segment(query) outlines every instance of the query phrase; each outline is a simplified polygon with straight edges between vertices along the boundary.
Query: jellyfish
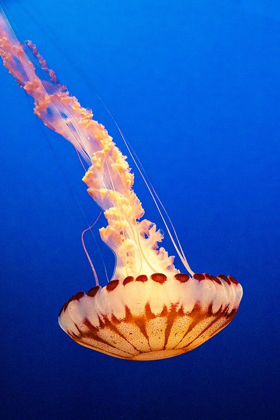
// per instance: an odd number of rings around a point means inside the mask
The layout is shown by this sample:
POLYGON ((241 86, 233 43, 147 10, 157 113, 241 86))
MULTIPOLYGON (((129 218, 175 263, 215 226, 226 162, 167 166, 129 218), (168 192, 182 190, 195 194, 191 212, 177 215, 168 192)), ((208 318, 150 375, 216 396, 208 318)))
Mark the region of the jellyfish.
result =
MULTIPOLYGON (((34 112, 43 121, 46 126, 62 136, 72 144, 87 166, 83 180, 87 187, 87 191, 103 212, 108 224, 99 230, 101 238, 115 254, 115 267, 112 279, 102 288, 96 276, 96 285, 87 292, 78 292, 65 303, 60 312, 58 321, 62 329, 76 342, 84 346, 117 358, 138 361, 162 359, 180 355, 196 348, 216 334, 231 322, 237 312, 242 296, 242 287, 234 277, 222 275, 213 276, 206 273, 194 273, 189 266, 179 242, 163 219, 176 251, 186 270, 184 274, 174 267, 174 259, 160 244, 164 238, 161 231, 157 229, 155 224, 144 218, 144 210, 142 204, 133 189, 134 177, 128 164, 127 159, 113 141, 104 126, 93 119, 92 111, 81 106, 76 97, 71 96, 67 88, 59 83, 56 75, 31 41, 21 44, 17 39, 3 11, 0 10, 0 53, 4 65, 22 88, 34 99, 34 112), (38 69, 44 72, 45 77, 39 77, 38 69)), ((158 202, 155 195, 150 189, 154 199, 158 202)))

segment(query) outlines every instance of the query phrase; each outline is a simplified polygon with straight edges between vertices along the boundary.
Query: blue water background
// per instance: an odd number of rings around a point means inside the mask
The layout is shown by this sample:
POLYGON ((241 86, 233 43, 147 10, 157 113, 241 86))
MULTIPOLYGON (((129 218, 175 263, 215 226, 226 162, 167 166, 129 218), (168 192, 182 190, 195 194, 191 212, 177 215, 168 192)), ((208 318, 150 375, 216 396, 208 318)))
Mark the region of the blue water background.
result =
MULTIPOLYGON (((80 234, 87 226, 85 218, 92 223, 98 214, 98 208, 87 195, 78 159, 71 145, 43 127, 33 114, 31 102, 4 68, 0 67, 1 203, 1 227, 1 377, 0 410, 3 419, 28 420, 117 420, 276 419, 280 417, 279 382, 279 258, 280 252, 279 199, 280 77, 280 3, 275 0, 203 0, 173 1, 109 0, 93 1, 22 0, 5 2, 6 9, 20 39, 32 39, 73 95, 78 97, 83 106, 92 108, 96 118, 106 126, 120 148, 127 153, 114 125, 89 85, 93 86, 111 111, 140 160, 174 223, 193 271, 231 274, 243 284, 244 296, 237 316, 227 328, 197 349, 180 357, 154 362, 131 362, 115 359, 77 345, 57 325, 57 315, 63 303, 76 292, 94 287, 94 280, 80 242, 80 234)), ((142 200, 147 216, 163 228, 137 173, 135 190, 142 200)), ((88 248, 105 285, 106 280, 94 240, 87 236, 88 248)), ((99 244, 110 275, 113 269, 113 259, 106 247, 99 244)))

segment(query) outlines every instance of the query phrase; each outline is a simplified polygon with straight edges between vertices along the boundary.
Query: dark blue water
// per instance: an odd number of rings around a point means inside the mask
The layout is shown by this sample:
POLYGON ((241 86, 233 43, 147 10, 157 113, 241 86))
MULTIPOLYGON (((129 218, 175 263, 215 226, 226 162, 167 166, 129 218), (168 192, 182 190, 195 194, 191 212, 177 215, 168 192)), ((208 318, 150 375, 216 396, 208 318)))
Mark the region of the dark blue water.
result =
MULTIPOLYGON (((80 233, 88 226, 76 200, 81 204, 86 218, 93 223, 99 210, 87 196, 85 185, 81 181, 82 171, 73 148, 55 134, 47 131, 33 114, 30 101, 4 68, 0 67, 1 203, 1 384, 0 401, 1 418, 9 420, 87 420, 264 419, 279 419, 279 265, 280 243, 279 210, 280 66, 280 3, 275 0, 262 0, 116 1, 22 0, 5 2, 7 12, 20 40, 32 39, 73 95, 78 97, 83 106, 92 108, 96 118, 105 125, 121 149, 126 152, 114 125, 88 84, 92 84, 112 113, 139 157, 176 227, 192 269, 197 272, 232 274, 244 286, 244 296, 237 316, 227 328, 196 350, 180 357, 154 362, 131 362, 115 359, 82 347, 71 341, 57 324, 57 315, 63 303, 79 290, 87 290, 95 284, 80 242, 80 233)), ((143 186, 137 178, 135 187, 149 218, 159 220, 143 186)), ((104 273, 95 244, 89 236, 88 247, 101 277, 104 273)), ((106 247, 99 244, 110 275, 114 260, 106 247)))

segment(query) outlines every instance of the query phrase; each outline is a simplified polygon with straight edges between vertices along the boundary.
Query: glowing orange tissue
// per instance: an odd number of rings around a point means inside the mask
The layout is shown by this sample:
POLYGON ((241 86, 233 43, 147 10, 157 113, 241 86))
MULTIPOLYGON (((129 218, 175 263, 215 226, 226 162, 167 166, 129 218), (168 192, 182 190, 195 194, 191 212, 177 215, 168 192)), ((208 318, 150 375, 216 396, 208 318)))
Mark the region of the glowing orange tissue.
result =
POLYGON ((54 71, 49 69, 47 63, 30 41, 24 44, 18 42, 3 12, 0 9, 0 54, 6 67, 26 93, 34 99, 34 112, 47 126, 71 142, 88 166, 83 179, 87 186, 89 194, 102 210, 107 220, 107 226, 100 229, 100 236, 115 254, 116 264, 112 279, 103 289, 98 284, 86 293, 80 291, 65 303, 59 315, 59 325, 73 340, 82 345, 118 358, 134 360, 148 360, 168 358, 190 351, 206 341, 230 323, 238 309, 242 295, 242 286, 231 276, 195 273, 191 270, 176 236, 174 239, 166 225, 176 250, 188 273, 180 273, 173 264, 174 257, 168 255, 167 251, 159 245, 163 238, 162 234, 151 221, 143 218, 144 212, 142 205, 133 189, 134 177, 125 158, 103 126, 93 119, 92 111, 82 108, 75 96, 71 96, 65 86, 59 84, 54 71), (30 53, 37 60, 37 64, 46 74, 46 80, 39 77, 29 57, 30 53))

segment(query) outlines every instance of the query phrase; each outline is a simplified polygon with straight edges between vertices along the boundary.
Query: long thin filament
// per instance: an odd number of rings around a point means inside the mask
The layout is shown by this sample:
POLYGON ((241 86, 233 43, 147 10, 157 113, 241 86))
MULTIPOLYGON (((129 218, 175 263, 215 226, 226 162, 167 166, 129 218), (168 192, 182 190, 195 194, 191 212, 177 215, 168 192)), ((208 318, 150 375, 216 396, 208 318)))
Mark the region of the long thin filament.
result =
POLYGON ((100 217, 102 213, 101 211, 100 211, 97 217, 91 226, 90 226, 83 231, 81 235, 81 240, 84 251, 87 257, 93 273, 95 278, 96 286, 100 285, 99 284, 97 273, 90 257, 84 242, 84 233, 92 229, 92 227, 96 224, 100 217))

